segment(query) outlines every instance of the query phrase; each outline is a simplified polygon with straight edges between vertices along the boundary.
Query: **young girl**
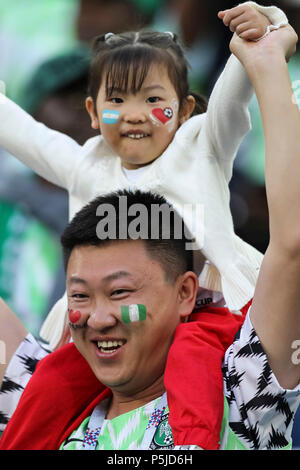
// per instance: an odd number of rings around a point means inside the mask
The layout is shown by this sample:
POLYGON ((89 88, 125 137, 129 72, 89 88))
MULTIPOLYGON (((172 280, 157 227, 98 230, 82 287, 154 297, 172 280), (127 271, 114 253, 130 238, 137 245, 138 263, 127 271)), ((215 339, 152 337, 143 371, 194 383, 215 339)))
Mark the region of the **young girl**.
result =
MULTIPOLYGON (((228 185, 232 172, 233 160, 243 137, 250 127, 247 106, 252 96, 252 87, 242 66, 235 57, 231 56, 211 95, 207 114, 202 102, 190 93, 187 78, 187 64, 181 48, 172 33, 142 33, 110 34, 97 38, 95 45, 95 56, 91 66, 89 96, 86 102, 93 128, 100 129, 102 135, 91 139, 82 147, 68 137, 51 130, 36 122, 16 105, 3 95, 0 101, 0 144, 44 178, 68 190, 70 197, 70 219, 85 204, 96 196, 117 189, 129 187, 161 193, 180 211, 186 205, 204 208, 204 225, 195 229, 192 214, 183 213, 186 222, 195 237, 198 247, 207 261, 194 266, 199 273, 200 290, 197 305, 227 306, 230 311, 238 314, 252 298, 262 255, 235 235, 230 210, 228 185)), ((276 7, 261 7, 252 2, 248 2, 222 14, 223 22, 245 39, 258 40, 268 31, 287 23, 286 16, 276 7)), ((41 330, 41 335, 54 349, 62 337, 66 319, 67 301, 65 297, 54 306, 41 330)), ((190 367, 198 371, 195 375, 200 376, 207 357, 216 358, 217 363, 224 351, 224 335, 220 333, 220 339, 216 346, 210 344, 210 335, 201 335, 206 327, 194 325, 198 342, 206 342, 205 357, 189 357, 190 367)), ((189 424, 185 423, 185 434, 180 434, 180 426, 174 430, 174 444, 196 444, 205 448, 218 448, 218 441, 205 435, 189 433, 189 424)), ((207 407, 212 401, 214 380, 210 383, 207 376, 205 387, 197 383, 197 392, 207 407)), ((180 351, 180 334, 171 350, 174 358, 180 351)), ((180 400, 175 399, 170 405, 170 417, 180 400)), ((220 424, 220 411, 216 410, 216 427, 220 424)), ((201 404, 197 401, 198 417, 201 404)), ((208 320, 208 333, 211 326, 208 320)))

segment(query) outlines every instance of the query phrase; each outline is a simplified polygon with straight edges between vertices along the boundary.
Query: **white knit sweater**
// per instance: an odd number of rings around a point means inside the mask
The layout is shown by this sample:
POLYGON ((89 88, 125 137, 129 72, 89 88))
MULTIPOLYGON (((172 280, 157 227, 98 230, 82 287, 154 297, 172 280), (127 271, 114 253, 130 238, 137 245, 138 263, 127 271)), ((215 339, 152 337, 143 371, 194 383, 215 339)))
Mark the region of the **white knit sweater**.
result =
MULTIPOLYGON (((135 183, 135 188, 160 194, 180 210, 185 204, 200 204, 204 209, 204 231, 195 233, 192 221, 184 212, 185 221, 202 247, 202 252, 208 261, 199 277, 200 287, 222 292, 227 306, 232 311, 239 311, 253 296, 262 255, 235 235, 229 202, 230 196, 228 185, 232 174, 233 161, 243 137, 250 129, 248 104, 253 94, 252 86, 240 62, 232 55, 216 84, 210 98, 207 112, 190 119, 179 128, 173 140, 163 154, 152 163, 135 183)), ((108 146, 102 136, 91 138, 82 147, 67 136, 49 129, 34 119, 4 95, 0 95, 0 144, 24 163, 45 179, 68 190, 69 194, 69 219, 88 202, 97 196, 116 190, 131 187, 122 169, 120 158, 108 146)), ((41 330, 41 335, 53 348, 61 336, 67 305, 65 296, 52 309, 41 330)), ((267 15, 274 25, 287 24, 287 19, 283 12, 275 7, 260 7, 253 2, 248 2, 267 15)))

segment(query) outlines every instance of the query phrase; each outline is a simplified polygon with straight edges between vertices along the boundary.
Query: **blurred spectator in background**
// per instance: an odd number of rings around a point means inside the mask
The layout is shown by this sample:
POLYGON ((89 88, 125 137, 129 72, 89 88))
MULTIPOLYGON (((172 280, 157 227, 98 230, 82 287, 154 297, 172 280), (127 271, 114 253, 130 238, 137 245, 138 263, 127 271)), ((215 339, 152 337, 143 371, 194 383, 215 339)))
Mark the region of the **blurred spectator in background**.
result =
POLYGON ((76 21, 77 38, 82 41, 89 43, 97 36, 109 32, 119 32, 140 29, 151 22, 154 13, 156 9, 165 0, 83 0, 79 2, 79 10, 76 21))
MULTIPOLYGON (((61 192, 54 191, 22 165, 0 148, 0 294, 14 310, 32 332, 38 333, 40 324, 55 290, 55 283, 60 271, 60 249, 58 241, 58 219, 67 211, 61 192)), ((0 1, 0 46, 1 50, 0 77, 6 82, 6 93, 19 103, 26 94, 26 86, 31 76, 44 60, 72 47, 76 41, 75 22, 78 6, 78 1, 62 0, 45 0, 41 2, 30 0, 15 2, 0 1)), ((42 101, 46 96, 41 96, 42 101)), ((65 215, 61 218, 65 221, 65 215)))
POLYGON ((7 86, 7 94, 18 103, 20 98, 23 94, 26 83, 34 70, 41 62, 58 53, 68 50, 76 41, 76 32, 75 23, 79 5, 78 0, 44 0, 40 2, 33 0, 20 0, 16 2, 9 2, 5 0, 0 0, 0 37, 1 59, 0 67, 1 79, 5 81, 7 86))

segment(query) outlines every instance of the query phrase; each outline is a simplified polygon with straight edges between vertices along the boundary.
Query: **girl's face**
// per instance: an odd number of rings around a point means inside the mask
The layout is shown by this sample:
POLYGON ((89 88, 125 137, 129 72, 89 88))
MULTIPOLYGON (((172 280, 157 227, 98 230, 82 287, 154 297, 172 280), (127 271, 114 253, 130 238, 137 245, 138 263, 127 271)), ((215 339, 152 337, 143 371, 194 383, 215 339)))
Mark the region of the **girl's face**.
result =
POLYGON ((106 96, 105 81, 101 84, 95 105, 91 97, 87 98, 86 105, 91 118, 93 128, 99 128, 108 145, 120 156, 123 167, 130 169, 136 169, 153 161, 161 155, 171 142, 177 129, 192 113, 194 106, 194 98, 190 95, 179 111, 179 100, 174 87, 168 75, 167 69, 163 66, 154 65, 150 68, 141 88, 137 93, 125 92, 121 90, 115 90, 111 96, 106 96))

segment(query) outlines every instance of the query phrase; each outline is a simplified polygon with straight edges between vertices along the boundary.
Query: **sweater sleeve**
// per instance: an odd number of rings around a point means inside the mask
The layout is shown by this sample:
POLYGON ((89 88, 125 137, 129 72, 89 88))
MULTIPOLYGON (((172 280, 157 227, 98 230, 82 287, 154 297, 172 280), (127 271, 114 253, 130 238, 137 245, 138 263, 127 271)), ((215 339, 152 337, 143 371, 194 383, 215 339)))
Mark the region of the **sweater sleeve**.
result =
POLYGON ((27 113, 3 94, 0 94, 0 145, 39 175, 52 183, 69 190, 71 183, 71 173, 74 168, 74 162, 78 156, 81 146, 69 137, 59 132, 49 129, 43 124, 36 121, 27 113))
MULTIPOLYGON (((248 110, 248 106, 253 94, 253 88, 244 68, 237 58, 231 54, 224 69, 216 83, 210 97, 208 106, 205 130, 210 148, 210 153, 216 157, 223 168, 227 182, 230 180, 232 173, 233 160, 242 141, 247 132, 251 129, 250 115, 248 110)), ((288 22, 285 14, 278 7, 263 7, 258 5, 254 2, 246 2, 243 4, 249 4, 268 17, 273 26, 270 30, 282 26, 288 22)))

